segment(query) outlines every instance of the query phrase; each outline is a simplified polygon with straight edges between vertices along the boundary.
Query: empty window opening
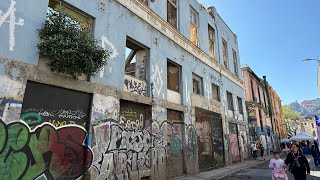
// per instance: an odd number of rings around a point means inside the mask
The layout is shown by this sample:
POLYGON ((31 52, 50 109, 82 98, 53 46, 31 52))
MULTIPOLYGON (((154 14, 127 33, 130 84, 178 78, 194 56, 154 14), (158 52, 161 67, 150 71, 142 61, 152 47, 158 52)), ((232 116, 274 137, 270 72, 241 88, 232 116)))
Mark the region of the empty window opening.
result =
POLYGON ((202 90, 203 92, 202 87, 202 78, 194 74, 193 75, 193 93, 196 94, 201 95, 203 94, 202 90))
POLYGON ((261 112, 259 109, 259 114, 260 124, 261 132, 263 132, 263 122, 261 112))
POLYGON ((177 29, 177 11, 178 7, 177 4, 177 0, 167 0, 167 22, 173 26, 173 27, 177 29))
POLYGON ((214 100, 219 101, 220 101, 220 87, 214 84, 212 84, 212 96, 214 100))
POLYGON ((255 101, 256 101, 254 90, 253 82, 251 78, 250 82, 251 86, 252 100, 255 101))
POLYGON ((209 25, 208 24, 208 29, 209 45, 209 54, 212 58, 214 57, 215 49, 214 43, 215 39, 214 41, 215 37, 214 39, 215 35, 215 30, 209 25))
POLYGON ((167 87, 168 89, 176 92, 180 92, 180 66, 170 61, 167 61, 167 87))
POLYGON ((199 45, 198 40, 198 13, 192 8, 190 8, 190 39, 193 44, 197 46, 199 45))
POLYGON ((148 1, 150 0, 139 0, 148 6, 148 1))
POLYGON ((233 57, 234 71, 235 75, 238 76, 238 67, 237 54, 235 50, 233 50, 233 57))
POLYGON ((257 88, 258 94, 258 100, 260 104, 262 100, 260 94, 260 88, 259 87, 257 88))
POLYGON ((71 18, 76 21, 73 23, 78 24, 79 24, 79 27, 89 32, 91 32, 93 27, 93 18, 68 4, 61 0, 49 0, 48 9, 47 13, 51 13, 51 11, 60 12, 64 13, 71 17, 71 18))
POLYGON ((144 80, 146 79, 146 69, 148 54, 148 50, 144 47, 133 41, 129 39, 127 39, 126 44, 126 54, 125 67, 125 71, 126 75, 131 75, 129 76, 135 77, 139 79, 144 80))
POLYGON ((242 99, 239 97, 237 97, 238 102, 238 106, 239 114, 243 114, 243 108, 242 99))
POLYGON ((222 46, 223 50, 223 54, 224 66, 228 68, 228 50, 227 43, 222 37, 222 41, 223 47, 222 46))
POLYGON ((234 109, 233 100, 232 93, 231 93, 227 91, 227 96, 228 110, 229 110, 233 111, 234 109))

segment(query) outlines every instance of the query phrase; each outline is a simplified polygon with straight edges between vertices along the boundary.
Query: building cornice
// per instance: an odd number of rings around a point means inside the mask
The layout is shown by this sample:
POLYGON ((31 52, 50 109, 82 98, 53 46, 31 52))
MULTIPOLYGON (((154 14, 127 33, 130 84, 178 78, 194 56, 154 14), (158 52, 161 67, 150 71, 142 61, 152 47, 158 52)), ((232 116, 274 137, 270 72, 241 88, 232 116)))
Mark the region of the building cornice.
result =
POLYGON ((142 2, 138 0, 114 0, 116 1, 139 17, 164 35, 170 39, 182 48, 190 53, 204 63, 224 76, 236 84, 243 89, 243 81, 238 77, 221 64, 215 59, 211 57, 206 53, 198 47, 194 45, 191 41, 184 36, 170 25, 151 9, 142 2))

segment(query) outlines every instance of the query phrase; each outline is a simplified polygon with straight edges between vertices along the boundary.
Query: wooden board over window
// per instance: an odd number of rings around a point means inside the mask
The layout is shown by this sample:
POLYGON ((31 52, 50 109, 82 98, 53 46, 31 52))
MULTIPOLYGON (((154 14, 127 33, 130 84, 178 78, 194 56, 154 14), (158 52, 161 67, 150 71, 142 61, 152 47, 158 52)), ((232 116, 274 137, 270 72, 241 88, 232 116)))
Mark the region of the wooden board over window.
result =
POLYGON ((167 109, 167 119, 170 121, 181 121, 182 123, 183 119, 183 112, 173 110, 169 109, 167 109))
POLYGON ((72 124, 81 125, 79 126, 85 127, 89 124, 90 114, 91 99, 92 95, 87 93, 71 90, 54 86, 28 81, 25 93, 22 107, 21 118, 23 120, 31 127, 34 127, 43 123, 46 122, 50 123, 56 127, 72 124))

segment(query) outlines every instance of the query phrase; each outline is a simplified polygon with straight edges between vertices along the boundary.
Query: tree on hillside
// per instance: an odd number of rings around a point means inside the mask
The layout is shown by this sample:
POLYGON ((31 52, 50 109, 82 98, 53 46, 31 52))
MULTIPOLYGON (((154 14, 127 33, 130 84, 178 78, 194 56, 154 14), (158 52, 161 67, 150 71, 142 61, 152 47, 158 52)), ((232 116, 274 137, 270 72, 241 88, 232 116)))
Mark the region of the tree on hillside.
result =
POLYGON ((296 121, 300 119, 300 113, 292 109, 293 108, 289 105, 286 105, 282 107, 283 112, 285 121, 286 131, 287 136, 290 137, 296 135, 298 129, 300 125, 301 124, 296 121))

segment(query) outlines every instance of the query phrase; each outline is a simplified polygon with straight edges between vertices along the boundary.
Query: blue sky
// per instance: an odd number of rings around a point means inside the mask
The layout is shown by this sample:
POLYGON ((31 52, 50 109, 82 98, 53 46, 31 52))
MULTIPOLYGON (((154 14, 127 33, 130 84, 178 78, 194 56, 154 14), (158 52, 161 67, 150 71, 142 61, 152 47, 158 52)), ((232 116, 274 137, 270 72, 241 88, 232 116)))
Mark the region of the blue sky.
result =
POLYGON ((317 83, 317 65, 316 61, 304 62, 301 61, 306 58, 320 58, 320 0, 197 0, 207 7, 212 6, 216 7, 217 11, 224 20, 237 36, 239 41, 240 57, 241 64, 248 64, 255 72, 260 77, 266 75, 269 82, 281 97, 283 105, 298 100, 299 102, 303 100, 318 98, 317 83))

